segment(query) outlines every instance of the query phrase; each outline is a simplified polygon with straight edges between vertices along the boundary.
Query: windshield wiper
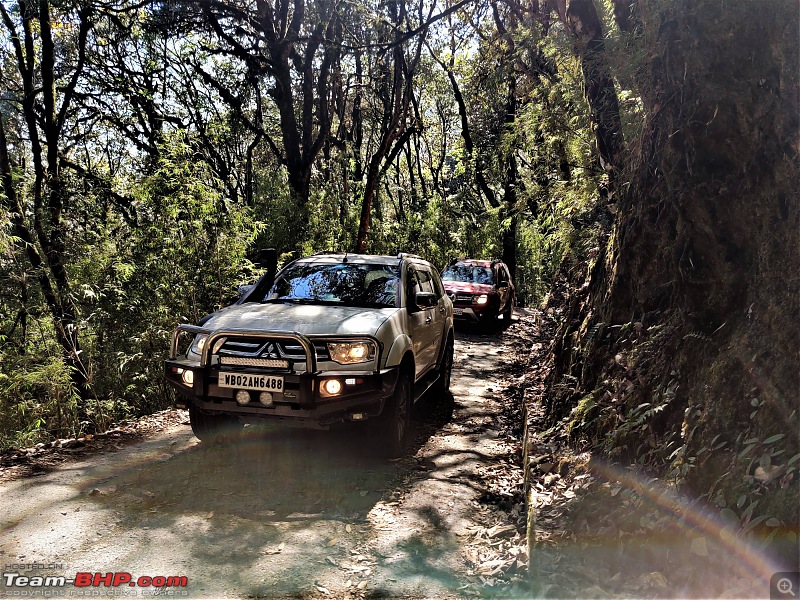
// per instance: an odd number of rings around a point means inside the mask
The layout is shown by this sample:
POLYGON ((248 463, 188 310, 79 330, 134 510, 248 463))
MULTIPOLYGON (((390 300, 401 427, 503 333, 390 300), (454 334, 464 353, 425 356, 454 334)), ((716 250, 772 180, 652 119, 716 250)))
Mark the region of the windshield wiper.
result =
POLYGON ((308 298, 286 298, 274 298, 263 301, 262 303, 279 303, 292 304, 315 305, 321 305, 326 304, 339 305, 343 302, 338 301, 308 298))
POLYGON ((342 304, 349 307, 368 308, 391 308, 394 306, 384 303, 377 302, 359 301, 347 301, 342 304))

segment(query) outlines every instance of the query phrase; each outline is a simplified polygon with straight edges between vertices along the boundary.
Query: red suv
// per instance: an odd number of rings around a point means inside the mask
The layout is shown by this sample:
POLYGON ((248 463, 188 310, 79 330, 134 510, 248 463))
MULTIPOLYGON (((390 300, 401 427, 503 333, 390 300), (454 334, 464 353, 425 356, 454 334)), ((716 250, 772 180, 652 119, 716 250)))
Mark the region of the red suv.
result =
POLYGON ((501 314, 506 322, 510 321, 515 301, 515 289, 507 265, 501 261, 464 259, 451 261, 440 275, 446 292, 452 301, 454 318, 478 323, 497 318, 501 314))

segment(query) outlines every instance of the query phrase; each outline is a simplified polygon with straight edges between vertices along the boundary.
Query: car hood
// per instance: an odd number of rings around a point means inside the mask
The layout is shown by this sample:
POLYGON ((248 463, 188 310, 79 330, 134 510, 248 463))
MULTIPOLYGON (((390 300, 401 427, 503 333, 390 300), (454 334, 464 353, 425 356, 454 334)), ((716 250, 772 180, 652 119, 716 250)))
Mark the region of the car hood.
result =
POLYGON ((496 290, 493 285, 466 282, 449 281, 443 282, 444 287, 448 294, 455 292, 466 292, 476 294, 488 294, 496 290))
POLYGON ((307 335, 327 335, 374 334, 381 324, 399 309, 394 308, 369 309, 361 307, 322 305, 306 305, 245 303, 228 307, 216 313, 202 326, 211 330, 240 329, 287 332, 295 332, 307 335))

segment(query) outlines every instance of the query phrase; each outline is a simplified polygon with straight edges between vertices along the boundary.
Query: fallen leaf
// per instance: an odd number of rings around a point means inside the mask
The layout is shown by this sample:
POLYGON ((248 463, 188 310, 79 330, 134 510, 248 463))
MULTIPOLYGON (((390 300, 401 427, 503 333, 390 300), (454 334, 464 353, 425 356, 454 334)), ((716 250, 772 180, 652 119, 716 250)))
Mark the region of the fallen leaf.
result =
POLYGON ((503 559, 496 559, 481 564, 476 571, 479 575, 493 575, 500 571, 505 566, 509 564, 514 561, 510 561, 503 559))
POLYGON ((609 598, 613 596, 598 586, 597 585, 593 585, 589 587, 581 590, 583 596, 590 598, 609 598))
POLYGON ((337 562, 331 557, 329 556, 330 557, 326 557, 327 562, 328 562, 334 566, 338 566, 337 562))
POLYGON ((491 538, 496 536, 513 535, 516 531, 516 527, 512 525, 497 525, 485 531, 487 536, 491 538))
POLYGON ((347 533, 351 533, 352 531, 352 526, 349 524, 348 523, 345 527, 345 529, 347 533))
POLYGON ((330 595, 330 591, 326 588, 322 586, 317 585, 316 588, 318 591, 326 595, 330 595))
POLYGON ((369 570, 369 567, 362 566, 358 565, 354 566, 350 566, 350 570, 355 573, 362 573, 369 570))
POLYGON ((336 538, 332 538, 326 542, 326 546, 329 547, 336 545, 338 540, 336 538))
POLYGON ((367 586, 367 582, 368 581, 364 580, 358 583, 357 587, 360 591, 361 590, 365 589, 367 586))
POLYGON ((634 588, 638 590, 657 588, 667 589, 667 583, 662 573, 658 572, 650 572, 652 573, 643 574, 638 577, 633 584, 634 588))
POLYGON ((766 468, 759 466, 755 469, 753 476, 757 481, 766 483, 774 479, 776 475, 778 475, 781 470, 781 467, 777 465, 772 465, 766 468))
POLYGON ((708 556, 708 552, 707 545, 705 537, 697 537, 692 540, 691 545, 691 552, 699 556, 708 556))
POLYGON ((285 543, 283 541, 277 548, 265 550, 264 549, 263 554, 270 555, 278 554, 282 552, 283 551, 285 547, 285 543))

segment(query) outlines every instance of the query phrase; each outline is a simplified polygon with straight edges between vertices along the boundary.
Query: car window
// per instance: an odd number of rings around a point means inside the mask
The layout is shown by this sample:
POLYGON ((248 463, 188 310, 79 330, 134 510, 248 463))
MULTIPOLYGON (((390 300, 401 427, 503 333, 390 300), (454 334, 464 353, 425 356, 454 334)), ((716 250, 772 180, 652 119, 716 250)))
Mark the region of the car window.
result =
POLYGON ((494 282, 494 276, 491 268, 474 265, 462 264, 455 264, 447 267, 442 274, 442 281, 450 281, 485 284, 492 285, 494 282))
POLYGON ((419 280, 417 271, 410 267, 407 272, 406 287, 406 299, 407 297, 406 306, 413 306, 417 292, 421 291, 421 286, 419 280))
POLYGON ((498 282, 501 284, 507 284, 509 280, 509 277, 505 267, 502 265, 498 265, 498 282))
POLYGON ((382 265, 370 265, 346 263, 331 264, 295 263, 280 273, 272 287, 261 302, 276 302, 322 304, 339 304, 351 306, 380 307, 397 307, 397 291, 399 287, 399 271, 397 267, 382 265))
POLYGON ((438 272, 434 270, 435 271, 431 271, 431 274, 435 292, 437 296, 437 298, 441 298, 445 293, 443 285, 438 272))
POLYGON ((420 269, 416 271, 421 291, 426 292, 434 293, 434 289, 430 272, 425 269, 420 269))

